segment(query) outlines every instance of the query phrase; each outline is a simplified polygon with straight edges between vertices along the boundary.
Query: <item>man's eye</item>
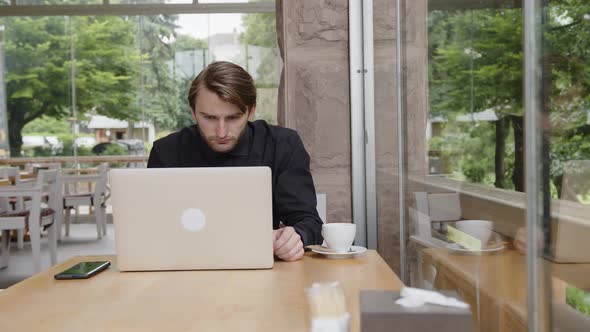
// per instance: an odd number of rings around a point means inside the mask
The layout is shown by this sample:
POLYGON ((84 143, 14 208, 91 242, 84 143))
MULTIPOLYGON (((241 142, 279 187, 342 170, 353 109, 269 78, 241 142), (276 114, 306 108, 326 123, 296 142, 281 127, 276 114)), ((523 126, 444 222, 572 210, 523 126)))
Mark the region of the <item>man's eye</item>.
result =
POLYGON ((216 118, 213 116, 205 116, 205 119, 209 120, 213 120, 216 118))

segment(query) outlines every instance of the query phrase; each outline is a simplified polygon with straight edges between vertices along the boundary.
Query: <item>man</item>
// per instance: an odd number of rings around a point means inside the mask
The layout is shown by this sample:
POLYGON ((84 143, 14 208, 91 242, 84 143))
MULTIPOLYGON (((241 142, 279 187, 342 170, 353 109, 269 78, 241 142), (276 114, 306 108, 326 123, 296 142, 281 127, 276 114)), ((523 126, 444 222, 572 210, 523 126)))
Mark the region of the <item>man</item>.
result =
POLYGON ((192 82, 188 95, 192 116, 196 124, 155 141, 149 157, 148 167, 220 167, 243 166, 267 166, 272 169, 273 199, 273 225, 274 253, 277 257, 286 261, 294 261, 302 258, 305 245, 322 244, 321 228, 322 222, 317 213, 315 189, 309 168, 309 157, 297 133, 292 130, 270 125, 263 121, 249 122, 256 110, 256 90, 252 77, 241 67, 228 62, 214 62, 203 70, 192 82), (283 222, 286 227, 279 228, 279 222, 283 222))

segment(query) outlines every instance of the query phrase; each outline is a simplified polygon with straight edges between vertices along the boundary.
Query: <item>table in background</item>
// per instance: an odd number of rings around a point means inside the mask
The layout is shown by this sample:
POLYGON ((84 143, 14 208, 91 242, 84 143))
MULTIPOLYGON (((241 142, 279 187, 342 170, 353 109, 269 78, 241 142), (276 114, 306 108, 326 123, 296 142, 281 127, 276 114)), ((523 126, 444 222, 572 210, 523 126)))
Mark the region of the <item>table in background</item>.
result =
MULTIPOLYGON (((510 248, 497 254, 476 256, 452 254, 449 250, 441 248, 431 248, 422 250, 424 263, 434 266, 437 270, 434 285, 436 289, 448 289, 455 290, 472 306, 472 315, 474 319, 474 331, 527 331, 527 271, 526 256, 510 248)), ((558 296, 554 296, 554 300, 565 302, 565 283, 581 289, 590 289, 590 264, 562 264, 545 261, 552 276, 550 286, 558 296)))
POLYGON ((276 261, 272 270, 180 271, 154 272, 117 272, 115 256, 91 256, 75 257, 13 286, 0 293, 0 331, 234 331, 309 331, 309 317, 304 290, 315 282, 339 281, 345 293, 348 310, 351 314, 351 331, 359 331, 359 292, 363 289, 385 289, 396 290, 403 287, 402 282, 375 251, 370 250, 361 256, 353 259, 331 260, 317 254, 307 253, 302 260, 295 262, 276 261), (109 269, 88 280, 55 281, 52 276, 78 262, 91 260, 110 260, 113 264, 109 269))

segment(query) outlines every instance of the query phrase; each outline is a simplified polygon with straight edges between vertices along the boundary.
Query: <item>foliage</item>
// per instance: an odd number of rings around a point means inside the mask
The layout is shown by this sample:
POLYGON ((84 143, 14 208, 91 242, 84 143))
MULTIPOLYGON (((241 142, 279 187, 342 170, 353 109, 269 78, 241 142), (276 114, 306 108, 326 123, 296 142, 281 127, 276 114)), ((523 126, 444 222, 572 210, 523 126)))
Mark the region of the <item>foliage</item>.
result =
POLYGON ((256 83, 258 95, 256 117, 256 119, 262 119, 273 124, 277 123, 277 94, 281 67, 277 65, 279 57, 279 52, 277 43, 276 22, 276 18, 275 14, 267 13, 242 14, 242 19, 245 29, 240 38, 241 43, 248 47, 252 46, 261 48, 261 59, 260 64, 256 69, 257 78, 256 83))
POLYGON ((76 107, 80 113, 91 111, 117 118, 134 117, 134 111, 130 106, 134 98, 131 87, 137 60, 131 51, 133 40, 130 22, 120 17, 101 16, 65 18, 61 17, 13 17, 5 18, 6 78, 7 92, 8 122, 12 156, 19 156, 22 142, 21 131, 26 124, 43 115, 60 119, 71 113, 70 75, 74 64, 76 72, 76 107), (76 46, 75 63, 70 57, 70 29, 73 25, 73 40, 76 46))
POLYGON ((178 34, 173 44, 175 52, 183 51, 198 50, 204 49, 208 49, 208 44, 206 40, 198 39, 191 36, 178 34))
POLYGON ((522 113, 522 65, 523 61, 522 32, 522 19, 519 9, 511 9, 491 10, 481 10, 435 13, 429 23, 429 41, 432 41, 429 49, 431 61, 429 71, 430 76, 431 104, 431 114, 451 118, 456 115, 482 111, 494 107, 498 113, 518 114, 522 113))
POLYGON ((43 115, 44 116, 39 117, 25 125, 22 131, 22 135, 31 135, 38 134, 45 135, 66 134, 71 132, 71 128, 69 123, 65 121, 55 118, 43 115))
POLYGON ((140 16, 132 18, 136 27, 135 52, 141 54, 141 61, 138 67, 139 74, 136 83, 137 98, 135 106, 142 115, 151 120, 159 127, 169 127, 173 125, 178 106, 176 98, 170 98, 176 94, 175 80, 170 65, 174 60, 174 49, 170 42, 176 37, 175 29, 177 17, 173 15, 159 15, 157 16, 140 16))
MULTIPOLYGON (((429 37, 429 95, 431 116, 440 116, 451 122, 458 115, 473 113, 491 109, 500 117, 523 114, 523 34, 521 9, 496 8, 492 9, 430 12, 428 21, 429 37)), ((550 145, 551 169, 552 180, 558 194, 564 166, 570 159, 590 159, 590 125, 586 124, 590 107, 590 18, 590 3, 577 0, 564 0, 545 7, 545 28, 543 32, 543 63, 546 70, 542 104, 546 107, 551 130, 547 132, 550 145)), ((470 141, 480 136, 481 149, 469 150, 469 140, 451 146, 455 153, 463 154, 455 167, 459 166, 470 181, 487 182, 486 177, 482 178, 483 170, 493 169, 495 137, 476 130, 448 126, 442 137, 456 136, 457 130, 470 133, 470 141)), ((515 168, 515 146, 507 143, 504 153, 505 179, 511 179, 515 168)), ((514 134, 510 130, 506 140, 514 143, 514 134)))
MULTIPOLYGON (((76 107, 79 121, 89 114, 100 114, 133 122, 143 120, 152 121, 158 130, 174 130, 193 123, 186 95, 192 79, 177 75, 175 66, 176 52, 208 49, 207 41, 186 35, 176 35, 177 15, 119 17, 110 16, 40 17, 8 17, 0 19, 0 23, 6 27, 4 34, 6 61, 6 73, 9 131, 12 156, 19 156, 22 143, 22 134, 43 133, 55 135, 69 133, 72 114, 72 84, 75 83, 76 107), (70 57, 73 44, 75 61, 70 57), (70 77, 75 69, 75 82, 70 77)), ((251 62, 256 63, 257 87, 262 90, 258 102, 257 117, 276 122, 276 91, 279 74, 277 66, 278 53, 274 14, 244 14, 245 31, 241 37, 242 43, 261 52, 262 58, 251 62)), ((66 141, 63 153, 72 153, 66 141)), ((43 0, 44 3, 64 2, 56 0, 43 0)), ((47 151, 37 151, 41 155, 47 151)))
POLYGON ((566 291, 566 303, 572 307, 580 312, 585 314, 590 315, 590 293, 572 286, 567 286, 566 291))
MULTIPOLYGON (((74 141, 72 133, 63 133, 58 135, 58 139, 62 142, 63 146, 63 151, 57 155, 66 156, 70 156, 74 155, 74 151, 73 142, 74 141)), ((93 155, 91 148, 83 146, 77 146, 76 149, 76 154, 79 156, 89 156, 93 155)))
POLYGON ((128 154, 128 150, 124 147, 118 144, 113 143, 108 145, 107 146, 103 152, 98 155, 106 155, 104 156, 113 155, 126 155, 128 154))

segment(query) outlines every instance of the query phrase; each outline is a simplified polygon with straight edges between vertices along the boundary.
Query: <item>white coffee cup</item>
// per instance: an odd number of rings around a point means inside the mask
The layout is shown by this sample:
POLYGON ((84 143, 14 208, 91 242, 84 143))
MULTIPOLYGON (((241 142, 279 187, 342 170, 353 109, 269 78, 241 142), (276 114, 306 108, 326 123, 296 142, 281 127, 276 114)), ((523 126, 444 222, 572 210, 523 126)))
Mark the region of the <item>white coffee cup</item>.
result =
POLYGON ((356 233, 356 225, 349 223, 331 223, 322 225, 322 235, 325 241, 328 248, 341 252, 348 252, 351 246, 354 241, 356 233))
POLYGON ((486 220, 462 220, 455 223, 455 227, 459 230, 472 236, 480 240, 483 246, 490 240, 492 233, 493 222, 486 220))

